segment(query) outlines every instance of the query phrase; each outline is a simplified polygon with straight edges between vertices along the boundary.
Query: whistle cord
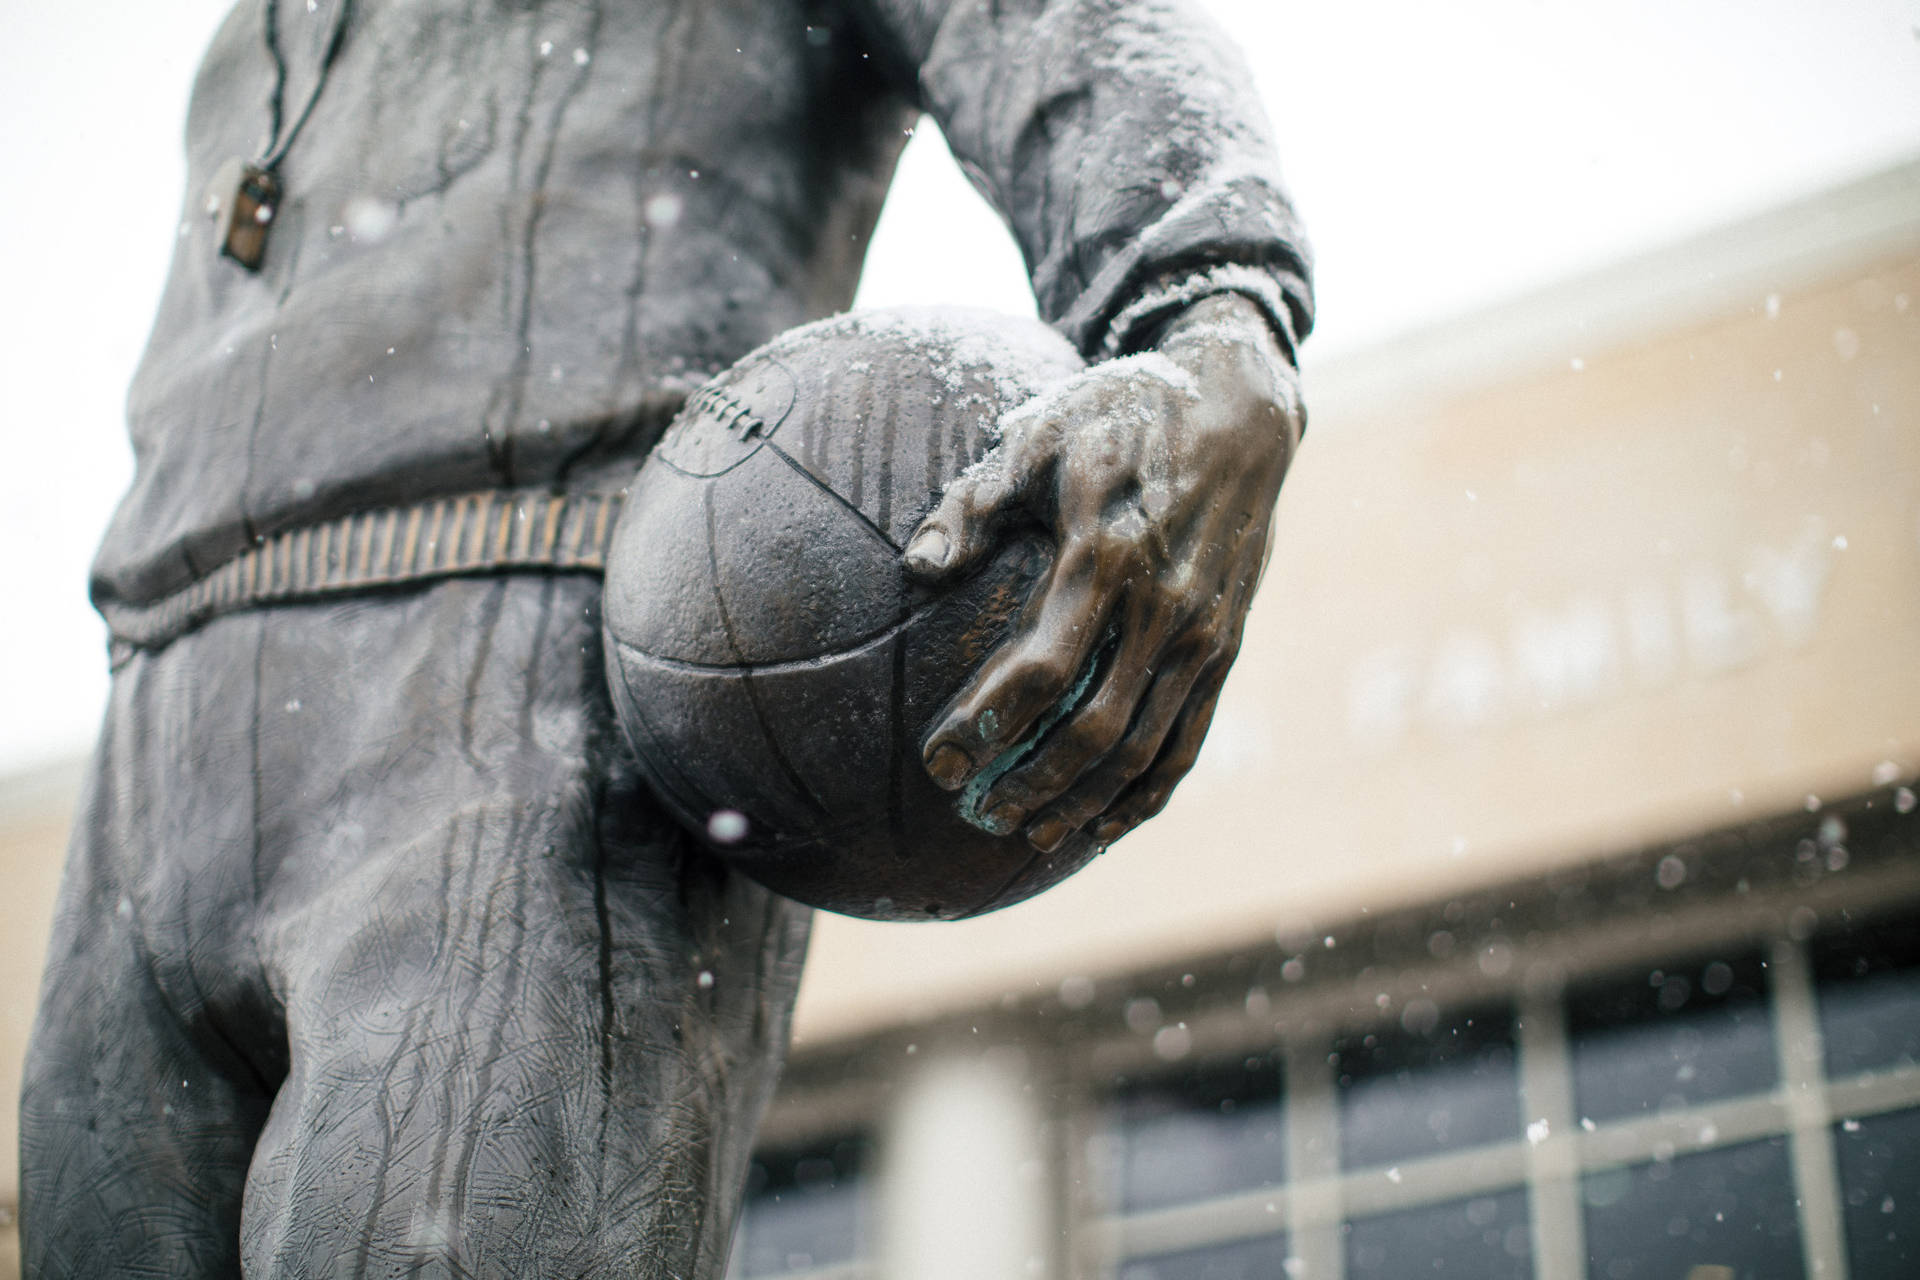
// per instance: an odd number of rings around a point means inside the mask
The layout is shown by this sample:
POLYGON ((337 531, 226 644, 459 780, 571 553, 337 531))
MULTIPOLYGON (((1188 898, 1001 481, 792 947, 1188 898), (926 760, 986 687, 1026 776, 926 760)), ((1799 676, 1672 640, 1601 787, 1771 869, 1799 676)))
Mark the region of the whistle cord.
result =
POLYGON ((282 135, 284 97, 288 76, 287 61, 280 47, 277 0, 265 0, 264 42, 275 67, 275 81, 269 100, 270 124, 269 150, 255 163, 260 170, 272 172, 283 158, 304 127, 325 87, 334 64, 342 50, 353 0, 337 0, 327 44, 314 85, 292 126, 282 135))

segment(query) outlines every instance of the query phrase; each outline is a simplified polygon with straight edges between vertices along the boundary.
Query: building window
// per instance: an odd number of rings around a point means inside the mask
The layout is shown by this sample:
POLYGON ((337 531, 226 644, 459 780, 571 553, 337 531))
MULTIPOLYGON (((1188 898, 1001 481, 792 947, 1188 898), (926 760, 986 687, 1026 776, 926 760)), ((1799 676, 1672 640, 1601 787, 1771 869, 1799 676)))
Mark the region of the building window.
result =
MULTIPOLYGON (((1120 1280, 1239 1280, 1243 1277, 1472 1277, 1477 1280, 1797 1280, 1816 1275, 1920 1276, 1920 923, 1841 929, 1805 943, 1786 938, 1582 976, 1553 991, 1449 1011, 1415 999, 1378 1024, 1095 1082, 1102 1101, 1087 1160, 1101 1194, 1102 1275, 1120 1280)), ((1258 1024, 1289 1034, 1285 1016, 1258 1024)))
POLYGON ((1841 932, 1815 940, 1811 961, 1824 1066, 1832 1081, 1830 1112, 1839 1120, 1830 1130, 1840 1193, 1845 1248, 1855 1278, 1920 1275, 1920 922, 1909 918, 1841 932))
POLYGON ((1089 1155, 1093 1174, 1121 1215, 1120 1280, 1247 1280, 1283 1274, 1287 1251, 1281 1217, 1263 1197, 1286 1180, 1287 1156, 1282 1066, 1276 1053, 1266 1052, 1117 1081, 1089 1155), (1180 1246, 1183 1222, 1204 1224, 1200 1247, 1180 1246), (1228 1225, 1224 1232, 1206 1228, 1224 1217, 1228 1225))
POLYGON ((1756 953, 1638 970, 1574 990, 1567 1007, 1576 1111, 1595 1122, 1620 1120, 1770 1090, 1778 1080, 1764 963, 1756 953))
POLYGON ((1345 1225, 1345 1261, 1348 1280, 1398 1280, 1409 1277, 1434 1277, 1449 1280, 1526 1280, 1533 1275, 1526 1191, 1515 1189, 1493 1194, 1386 1212, 1351 1221, 1345 1225))
POLYGON ((1788 1280, 1805 1276, 1787 1138, 1779 1137, 1586 1174, 1581 1183, 1589 1274, 1596 1280, 1663 1280, 1667 1277, 1713 1280, 1722 1275, 1747 1280, 1788 1280))
POLYGON ((1120 1209, 1130 1213, 1190 1203, 1280 1184, 1285 1178, 1284 1114, 1279 1063, 1275 1054, 1262 1054, 1123 1084, 1112 1097, 1102 1163, 1105 1184, 1113 1188, 1120 1209))
POLYGON ((1289 1258, 1285 1236, 1281 1234, 1206 1246, 1128 1260, 1119 1271, 1120 1280, 1271 1280, 1288 1274, 1289 1258))
POLYGON ((1854 1277, 1920 1276, 1920 1109, 1910 1109, 1863 1119, 1846 1119, 1834 1132, 1839 1180, 1843 1189, 1845 1242, 1854 1277))
POLYGON ((1837 1077, 1874 1069, 1912 1068, 1920 1063, 1920 928, 1912 921, 1899 921, 1820 938, 1813 947, 1812 959, 1827 1074, 1837 1077))
MULTIPOLYGON (((1501 897, 1445 903, 1443 916, 1370 921, 1370 931, 1193 961, 1165 974, 1064 985, 1057 1005, 1002 1000, 998 1008, 837 1049, 813 1078, 819 1128, 802 1111, 781 1132, 842 1131, 869 1116, 897 1158, 913 1127, 888 1120, 886 1066, 934 1043, 961 1061, 1019 1045, 1020 1090, 1048 1131, 1006 1176, 1045 1230, 1027 1273, 1064 1280, 1864 1280, 1920 1275, 1920 890, 1903 836, 1891 856, 1829 891, 1778 843, 1746 842, 1738 868, 1701 856, 1687 871, 1693 899, 1651 897, 1654 876, 1550 885, 1527 905, 1501 897), (1788 876, 1757 891, 1746 876, 1769 859, 1788 876)), ((885 1265, 866 1251, 873 1177, 864 1142, 840 1142, 762 1156, 737 1248, 734 1276, 869 1280, 885 1265)))
POLYGON ((1500 1009, 1468 1011, 1443 1021, 1423 1005, 1398 1025, 1339 1038, 1334 1044, 1341 1160, 1346 1170, 1396 1164, 1426 1156, 1519 1139, 1521 1129, 1518 1081, 1510 1015, 1500 1009))
POLYGON ((812 1280, 855 1280, 868 1274, 863 1265, 869 1233, 869 1146, 863 1138, 845 1137, 794 1148, 756 1153, 749 1171, 746 1193, 736 1230, 729 1271, 730 1280, 758 1280, 775 1277, 812 1280))

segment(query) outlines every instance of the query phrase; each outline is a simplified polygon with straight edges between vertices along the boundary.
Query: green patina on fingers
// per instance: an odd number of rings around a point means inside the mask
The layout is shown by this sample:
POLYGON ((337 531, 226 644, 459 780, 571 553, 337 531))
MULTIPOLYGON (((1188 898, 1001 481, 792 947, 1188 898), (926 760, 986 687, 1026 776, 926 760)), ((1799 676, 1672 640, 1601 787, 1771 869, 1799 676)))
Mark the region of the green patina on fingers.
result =
MULTIPOLYGON (((979 830, 996 835, 1006 835, 1010 831, 991 821, 981 810, 984 797, 996 782, 1030 755, 1052 728, 1086 701, 1095 676, 1118 643, 1118 628, 1110 625, 1101 643, 1083 669, 1073 688, 1042 716, 1028 735, 1001 753, 964 787, 956 801, 956 809, 962 819, 979 830)), ((990 709, 982 715, 983 726, 993 713, 990 709)))

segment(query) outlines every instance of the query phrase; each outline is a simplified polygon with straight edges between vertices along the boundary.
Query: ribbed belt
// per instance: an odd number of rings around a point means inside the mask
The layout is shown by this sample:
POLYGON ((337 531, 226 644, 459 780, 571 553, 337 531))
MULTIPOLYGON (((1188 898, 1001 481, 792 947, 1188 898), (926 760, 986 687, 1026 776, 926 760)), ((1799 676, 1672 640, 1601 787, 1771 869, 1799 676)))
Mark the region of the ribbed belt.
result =
POLYGON ((252 606, 344 594, 451 576, 523 569, 598 572, 604 570, 607 548, 625 494, 489 490, 404 506, 375 509, 277 532, 187 586, 151 603, 102 602, 100 608, 113 636, 113 659, 116 665, 138 648, 155 648, 216 616, 252 606))

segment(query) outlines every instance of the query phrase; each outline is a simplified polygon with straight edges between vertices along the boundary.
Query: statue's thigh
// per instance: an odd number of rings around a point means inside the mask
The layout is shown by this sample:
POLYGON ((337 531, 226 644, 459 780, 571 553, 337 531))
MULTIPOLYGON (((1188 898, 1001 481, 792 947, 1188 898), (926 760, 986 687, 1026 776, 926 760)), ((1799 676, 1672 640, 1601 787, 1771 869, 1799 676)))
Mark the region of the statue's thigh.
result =
POLYGON ((325 892, 265 931, 270 963, 284 988, 291 1066, 254 1159, 243 1230, 249 1277, 401 1274, 524 1277, 612 1274, 687 1277, 716 1275, 754 1117, 778 1063, 803 931, 790 907, 689 855, 665 824, 613 822, 583 788, 518 787, 503 773, 486 798, 423 824, 416 797, 407 839, 342 867, 325 892))
MULTIPOLYGON (((45 1279, 149 1276, 238 1277, 242 1189, 254 1141, 267 1113, 273 1087, 192 997, 170 990, 151 918, 167 914, 125 874, 131 834, 119 824, 100 820, 110 806, 83 805, 61 889, 38 1016, 25 1065, 21 1102, 21 1226, 25 1274, 45 1279)), ((112 785, 110 752, 102 751, 90 792, 112 785)))

